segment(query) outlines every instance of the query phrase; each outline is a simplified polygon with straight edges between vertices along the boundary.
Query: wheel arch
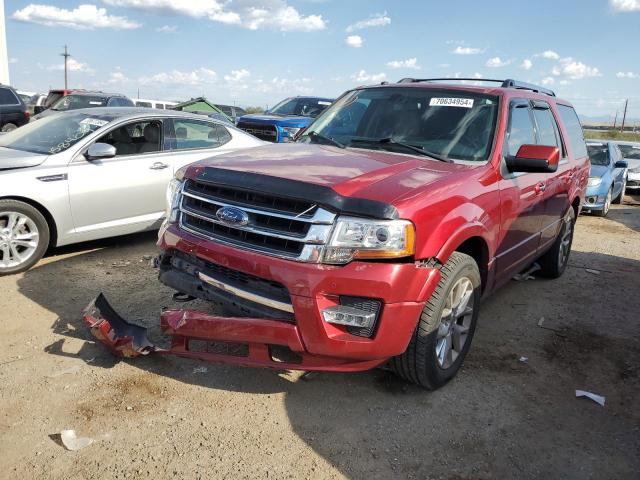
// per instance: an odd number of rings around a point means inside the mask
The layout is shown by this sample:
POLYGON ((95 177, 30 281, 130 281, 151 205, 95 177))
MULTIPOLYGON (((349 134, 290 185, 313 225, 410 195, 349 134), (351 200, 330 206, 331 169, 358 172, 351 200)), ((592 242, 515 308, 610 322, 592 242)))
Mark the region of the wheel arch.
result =
POLYGON ((22 202, 30 205, 39 211, 44 217, 50 230, 49 234, 50 234, 49 244, 48 248, 55 247, 57 243, 58 231, 57 225, 54 218, 47 208, 40 203, 32 199, 15 195, 6 196, 0 197, 0 200, 13 200, 22 202))

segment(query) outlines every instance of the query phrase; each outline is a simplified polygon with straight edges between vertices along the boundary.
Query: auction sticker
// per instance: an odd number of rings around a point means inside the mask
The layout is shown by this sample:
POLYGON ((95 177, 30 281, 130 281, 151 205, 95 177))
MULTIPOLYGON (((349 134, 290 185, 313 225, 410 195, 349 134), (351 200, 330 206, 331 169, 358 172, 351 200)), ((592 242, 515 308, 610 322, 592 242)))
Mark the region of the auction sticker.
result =
POLYGON ((431 98, 429 105, 432 106, 446 106, 468 108, 472 108, 474 103, 474 99, 462 98, 431 98))

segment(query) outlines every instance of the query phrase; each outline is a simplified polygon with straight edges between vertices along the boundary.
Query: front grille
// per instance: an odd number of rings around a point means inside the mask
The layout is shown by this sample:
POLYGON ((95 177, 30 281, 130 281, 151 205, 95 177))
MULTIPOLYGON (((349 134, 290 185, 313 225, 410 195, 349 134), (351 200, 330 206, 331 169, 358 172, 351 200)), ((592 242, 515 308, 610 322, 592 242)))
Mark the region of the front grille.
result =
POLYGON ((180 204, 180 227, 201 236, 236 246, 276 256, 302 261, 315 262, 319 261, 322 247, 329 239, 335 215, 311 203, 193 180, 187 180, 183 188, 180 204), (235 207, 241 210, 247 218, 242 222, 230 223, 217 213, 225 207, 235 207))
POLYGON ((276 127, 272 125, 255 124, 251 123, 242 122, 238 123, 237 127, 258 138, 262 140, 273 142, 278 142, 278 136, 276 127))

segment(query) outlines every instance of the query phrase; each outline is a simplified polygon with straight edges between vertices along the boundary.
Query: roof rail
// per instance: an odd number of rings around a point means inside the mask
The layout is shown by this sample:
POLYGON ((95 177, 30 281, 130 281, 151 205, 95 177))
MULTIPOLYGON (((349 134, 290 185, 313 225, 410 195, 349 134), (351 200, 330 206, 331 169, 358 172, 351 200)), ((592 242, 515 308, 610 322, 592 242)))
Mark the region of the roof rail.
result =
POLYGON ((400 83, 414 83, 425 82, 448 81, 466 81, 483 82, 500 83, 501 88, 511 88, 529 90, 534 92, 541 93, 551 96, 555 96, 555 94, 552 90, 533 84, 512 79, 500 80, 496 79, 474 78, 431 78, 427 79, 403 78, 397 82, 400 83))

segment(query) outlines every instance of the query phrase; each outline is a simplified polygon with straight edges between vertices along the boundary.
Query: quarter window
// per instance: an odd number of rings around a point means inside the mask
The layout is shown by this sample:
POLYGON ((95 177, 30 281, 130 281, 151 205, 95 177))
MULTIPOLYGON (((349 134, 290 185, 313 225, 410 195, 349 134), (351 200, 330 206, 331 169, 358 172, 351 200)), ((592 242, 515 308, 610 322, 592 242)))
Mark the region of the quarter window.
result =
POLYGON ((536 140, 534 128, 528 105, 523 103, 512 106, 510 114, 509 126, 509 130, 507 134, 507 152, 508 156, 515 156, 522 145, 529 144, 535 144, 536 140))
POLYGON ((571 107, 559 104, 558 109, 559 113, 568 135, 568 141, 571 147, 571 150, 575 158, 582 158, 588 155, 583 130, 578 117, 574 109, 571 107))
POLYGON ((172 133, 171 131, 167 140, 170 149, 175 150, 203 149, 214 148, 218 147, 230 141, 232 137, 228 130, 223 126, 216 123, 201 122, 196 120, 173 119, 174 128, 172 133))

